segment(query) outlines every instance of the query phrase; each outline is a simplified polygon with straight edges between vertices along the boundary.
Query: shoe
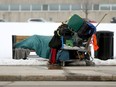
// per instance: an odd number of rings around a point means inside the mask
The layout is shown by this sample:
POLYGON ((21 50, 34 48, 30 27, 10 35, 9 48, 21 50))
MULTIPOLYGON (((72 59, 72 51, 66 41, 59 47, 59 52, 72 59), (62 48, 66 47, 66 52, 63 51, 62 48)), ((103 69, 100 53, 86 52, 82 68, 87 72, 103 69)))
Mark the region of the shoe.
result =
POLYGON ((48 67, 48 69, 53 69, 51 70, 56 69, 62 69, 62 67, 60 65, 56 64, 49 64, 48 67))

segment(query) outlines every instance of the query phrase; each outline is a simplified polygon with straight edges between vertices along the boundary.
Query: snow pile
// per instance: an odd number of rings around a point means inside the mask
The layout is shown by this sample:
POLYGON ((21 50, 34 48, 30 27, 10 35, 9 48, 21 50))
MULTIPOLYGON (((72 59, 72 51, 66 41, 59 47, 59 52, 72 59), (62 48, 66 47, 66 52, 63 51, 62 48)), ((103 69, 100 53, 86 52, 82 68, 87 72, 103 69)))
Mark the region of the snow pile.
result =
POLYGON ((95 64, 96 65, 116 65, 116 59, 111 59, 105 60, 101 60, 97 58, 94 58, 93 61, 95 64))

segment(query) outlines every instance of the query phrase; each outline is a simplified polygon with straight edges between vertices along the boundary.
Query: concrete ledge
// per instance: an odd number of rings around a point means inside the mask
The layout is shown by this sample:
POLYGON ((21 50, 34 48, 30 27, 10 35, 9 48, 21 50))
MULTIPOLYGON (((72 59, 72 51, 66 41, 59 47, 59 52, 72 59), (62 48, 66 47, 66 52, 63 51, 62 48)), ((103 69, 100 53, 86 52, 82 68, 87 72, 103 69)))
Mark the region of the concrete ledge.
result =
POLYGON ((0 81, 116 81, 116 79, 115 79, 111 77, 97 76, 38 76, 40 75, 36 76, 11 76, 5 75, 7 76, 0 76, 0 81))
POLYGON ((0 66, 0 81, 116 81, 116 67, 114 66, 109 66, 105 67, 107 66, 91 67, 81 67, 83 66, 75 67, 64 67, 61 69, 57 69, 51 70, 49 69, 45 66, 0 66))

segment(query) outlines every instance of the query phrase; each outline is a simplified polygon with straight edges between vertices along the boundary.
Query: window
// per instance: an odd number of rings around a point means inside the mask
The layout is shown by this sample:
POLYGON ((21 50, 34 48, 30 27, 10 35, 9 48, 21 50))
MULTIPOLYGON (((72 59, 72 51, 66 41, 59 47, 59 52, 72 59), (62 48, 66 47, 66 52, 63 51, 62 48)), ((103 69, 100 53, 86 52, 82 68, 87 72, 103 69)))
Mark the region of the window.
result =
POLYGON ((73 4, 74 5, 70 5, 72 6, 71 10, 81 10, 81 5, 73 4))
POLYGON ((70 10, 70 5, 63 4, 61 5, 60 6, 60 10, 70 10))
POLYGON ((49 10, 55 11, 59 10, 59 5, 57 4, 51 4, 53 5, 49 5, 49 10))
POLYGON ((44 4, 42 10, 46 10, 44 11, 48 10, 48 5, 46 4, 44 4))
POLYGON ((94 4, 93 9, 94 10, 99 10, 99 4, 94 4))
POLYGON ((104 5, 100 5, 100 9, 103 10, 110 10, 110 5, 106 4, 102 4, 104 5))
POLYGON ((112 10, 116 10, 116 5, 112 5, 112 10))
POLYGON ((32 11, 36 11, 41 10, 41 5, 37 4, 32 4, 32 11))
POLYGON ((21 5, 21 11, 30 11, 30 5, 24 4, 26 5, 22 4, 24 5, 21 5))
POLYGON ((11 4, 10 6, 10 10, 13 11, 19 11, 19 5, 17 4, 11 4))
POLYGON ((0 11, 8 11, 8 9, 9 5, 0 4, 0 11))

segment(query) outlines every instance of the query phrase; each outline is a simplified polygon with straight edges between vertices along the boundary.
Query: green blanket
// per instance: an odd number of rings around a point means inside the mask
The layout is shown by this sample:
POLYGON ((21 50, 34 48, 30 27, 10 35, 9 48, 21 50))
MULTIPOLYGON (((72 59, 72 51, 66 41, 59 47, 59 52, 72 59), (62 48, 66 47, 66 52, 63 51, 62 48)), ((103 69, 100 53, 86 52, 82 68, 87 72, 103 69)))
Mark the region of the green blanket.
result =
POLYGON ((34 36, 30 36, 30 37, 26 39, 21 41, 21 42, 16 43, 14 46, 16 48, 23 48, 33 50, 35 50, 37 55, 41 57, 46 58, 48 59, 50 55, 50 49, 48 45, 50 40, 51 40, 52 36, 47 36, 33 35, 34 36))

